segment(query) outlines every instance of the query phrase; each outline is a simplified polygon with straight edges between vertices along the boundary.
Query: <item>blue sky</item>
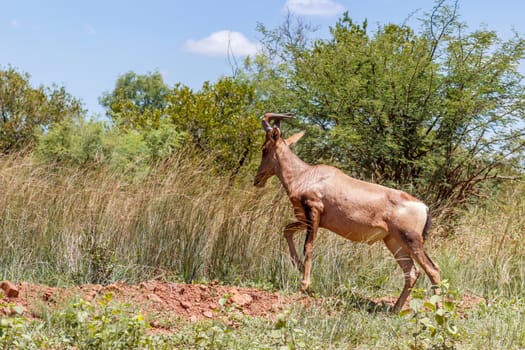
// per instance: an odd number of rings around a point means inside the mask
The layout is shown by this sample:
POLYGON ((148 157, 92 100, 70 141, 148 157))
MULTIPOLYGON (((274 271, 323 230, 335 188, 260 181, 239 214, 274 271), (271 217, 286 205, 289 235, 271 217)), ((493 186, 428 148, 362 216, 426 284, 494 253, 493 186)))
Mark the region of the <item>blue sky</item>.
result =
MULTIPOLYGON (((103 109, 98 103, 98 97, 112 89, 118 76, 128 71, 134 71, 141 74, 158 70, 170 86, 179 82, 198 90, 204 81, 216 81, 221 75, 231 75, 232 68, 226 55, 228 44, 239 59, 255 51, 261 35, 255 30, 258 22, 272 29, 283 22, 288 10, 319 28, 318 36, 326 35, 329 26, 335 23, 343 11, 349 11, 350 17, 359 22, 367 18, 371 29, 383 23, 401 23, 416 10, 415 17, 431 10, 434 2, 430 0, 270 0, 259 1, 239 0, 172 0, 125 1, 121 0, 62 1, 56 0, 2 0, 0 4, 0 69, 10 65, 31 75, 31 83, 35 86, 56 84, 65 86, 68 92, 82 100, 90 115, 103 113, 103 109)), ((510 37, 513 29, 525 35, 525 3, 521 0, 460 0, 460 15, 472 30, 484 25, 504 38, 510 37)))

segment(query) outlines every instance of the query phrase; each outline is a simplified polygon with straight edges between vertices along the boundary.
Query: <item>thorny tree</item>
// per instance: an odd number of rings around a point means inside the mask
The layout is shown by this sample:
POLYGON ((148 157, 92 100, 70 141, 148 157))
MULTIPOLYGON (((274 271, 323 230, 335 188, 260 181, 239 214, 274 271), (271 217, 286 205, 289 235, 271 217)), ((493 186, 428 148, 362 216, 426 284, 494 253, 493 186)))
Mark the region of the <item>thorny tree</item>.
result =
POLYGON ((294 27, 291 19, 275 30, 261 29, 268 54, 248 63, 247 71, 258 78, 259 93, 272 109, 275 101, 290 101, 281 110, 296 112, 308 131, 306 141, 299 150, 302 157, 312 162, 328 162, 342 167, 352 175, 388 185, 400 186, 434 204, 434 214, 450 214, 450 209, 483 194, 484 185, 500 180, 519 177, 523 172, 523 152, 525 148, 525 87, 518 67, 525 51, 525 40, 517 34, 506 40, 499 38, 494 31, 483 29, 471 31, 459 19, 456 2, 450 6, 439 0, 432 11, 420 20, 421 30, 417 32, 406 24, 399 25, 391 24, 380 26, 374 31, 369 31, 366 21, 361 25, 355 24, 346 13, 331 30, 331 37, 327 40, 307 41, 305 32, 309 29, 300 23, 294 27), (265 77, 274 82, 270 90, 265 82, 265 77))

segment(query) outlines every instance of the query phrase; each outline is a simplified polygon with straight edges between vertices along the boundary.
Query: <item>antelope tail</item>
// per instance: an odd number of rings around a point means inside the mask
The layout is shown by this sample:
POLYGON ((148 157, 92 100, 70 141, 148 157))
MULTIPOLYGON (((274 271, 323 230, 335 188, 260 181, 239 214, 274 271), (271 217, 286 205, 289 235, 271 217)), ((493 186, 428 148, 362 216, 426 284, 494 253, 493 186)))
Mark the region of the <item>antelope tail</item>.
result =
POLYGON ((427 216, 424 228, 423 229, 422 236, 424 241, 426 240, 429 234, 429 230, 431 226, 432 222, 431 214, 430 213, 428 207, 427 209, 427 216))

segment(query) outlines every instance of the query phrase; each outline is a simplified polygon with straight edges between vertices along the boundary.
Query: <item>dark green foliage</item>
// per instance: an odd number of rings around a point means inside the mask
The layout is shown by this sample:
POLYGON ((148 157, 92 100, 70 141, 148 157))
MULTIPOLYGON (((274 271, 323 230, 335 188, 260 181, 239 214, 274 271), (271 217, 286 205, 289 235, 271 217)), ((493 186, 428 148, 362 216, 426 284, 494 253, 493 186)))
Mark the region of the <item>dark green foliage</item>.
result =
POLYGON ((281 109, 296 112, 310 135, 299 149, 303 157, 312 162, 326 162, 340 166, 355 176, 414 192, 441 209, 462 204, 480 193, 483 184, 513 170, 521 171, 520 164, 525 146, 524 109, 525 91, 518 65, 525 51, 525 40, 518 35, 505 41, 489 30, 468 31, 465 25, 459 21, 455 9, 440 2, 423 21, 419 32, 406 25, 381 25, 371 33, 366 22, 361 25, 355 24, 346 13, 331 30, 329 40, 305 41, 305 28, 300 25, 284 25, 273 31, 262 28, 269 54, 280 58, 276 61, 259 59, 248 62, 248 75, 262 79, 256 86, 268 105, 287 97, 288 102, 281 109), (280 87, 268 89, 270 80, 280 87))
POLYGON ((53 123, 83 116, 83 113, 80 102, 67 93, 64 88, 55 86, 51 88, 42 86, 35 88, 30 86, 28 74, 20 73, 10 66, 7 70, 0 69, 0 153, 12 152, 33 145, 38 133, 44 131, 53 123))
POLYGON ((177 85, 170 96, 170 106, 167 111, 170 119, 173 123, 189 134, 192 142, 198 149, 213 156, 221 168, 229 171, 234 175, 239 172, 240 168, 248 161, 258 147, 258 133, 260 129, 260 122, 258 118, 262 111, 253 87, 248 84, 229 78, 222 78, 216 84, 205 83, 200 91, 194 92, 182 85, 177 85))
POLYGON ((117 80, 115 88, 111 93, 107 92, 100 98, 100 103, 107 109, 107 113, 117 124, 121 123, 127 126, 135 128, 139 126, 144 127, 146 121, 142 116, 156 110, 163 110, 167 104, 167 96, 170 90, 164 82, 160 72, 155 72, 143 75, 130 71, 120 76, 117 80))
POLYGON ((168 89, 164 84, 159 73, 143 76, 130 72, 119 78, 115 90, 105 95, 100 101, 107 109, 107 113, 113 120, 118 128, 125 132, 135 131, 145 135, 145 139, 151 143, 151 149, 155 150, 155 160, 165 159, 166 153, 154 145, 165 144, 174 132, 184 136, 191 146, 208 155, 212 155, 221 169, 233 175, 237 174, 241 168, 250 158, 254 150, 260 125, 257 116, 262 113, 253 88, 250 84, 229 78, 223 78, 215 83, 206 82, 200 91, 195 91, 181 84, 176 84, 173 89, 168 89))

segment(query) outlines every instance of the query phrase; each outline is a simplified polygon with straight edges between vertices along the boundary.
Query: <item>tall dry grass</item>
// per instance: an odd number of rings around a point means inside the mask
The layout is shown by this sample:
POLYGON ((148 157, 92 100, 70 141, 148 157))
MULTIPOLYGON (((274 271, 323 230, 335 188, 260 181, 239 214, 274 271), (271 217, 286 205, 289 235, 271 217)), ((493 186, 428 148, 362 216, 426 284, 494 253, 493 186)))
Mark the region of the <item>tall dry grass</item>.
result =
POLYGON ((277 213, 287 213, 286 199, 277 191, 258 192, 230 186, 226 179, 213 174, 208 161, 188 159, 183 153, 169 161, 155 168, 150 174, 137 179, 102 168, 80 170, 37 164, 27 157, 5 157, 0 160, 0 219, 1 263, 3 278, 37 280, 49 282, 98 282, 103 283, 122 278, 131 280, 167 276, 189 281, 218 278, 228 281, 252 279, 264 280, 268 271, 274 273, 273 278, 279 278, 274 265, 282 265, 279 230, 269 230, 282 226, 286 216, 277 213))
POLYGON ((457 223, 458 229, 457 234, 449 239, 440 242, 439 251, 442 269, 453 285, 458 285, 475 293, 484 296, 488 299, 509 298, 525 298, 525 186, 521 183, 510 183, 498 195, 488 199, 481 205, 471 207, 461 215, 461 220, 457 223))
MULTIPOLYGON (((234 185, 214 172, 210 162, 182 153, 153 169, 150 174, 136 178, 101 167, 91 169, 63 168, 35 163, 28 157, 9 156, 0 159, 0 278, 58 284, 94 282, 105 283, 123 279, 131 282, 152 278, 180 279, 186 282, 217 279, 226 283, 251 284, 294 291, 299 284, 300 274, 291 267, 282 230, 292 217, 291 208, 284 192, 275 180, 260 191, 251 186, 252 172, 241 174, 234 185)), ((428 242, 430 254, 441 266, 444 278, 449 279, 455 289, 466 290, 493 297, 523 294, 525 283, 524 213, 525 201, 523 188, 509 188, 508 192, 464 214, 454 237, 444 240, 434 237, 428 242)), ((342 295, 358 302, 362 296, 397 294, 402 285, 402 273, 386 249, 380 244, 370 246, 352 243, 322 230, 316 243, 312 287, 321 294, 342 295)), ((299 235, 297 242, 301 251, 305 235, 299 235)), ((429 286, 428 282, 422 278, 420 283, 429 286)))

